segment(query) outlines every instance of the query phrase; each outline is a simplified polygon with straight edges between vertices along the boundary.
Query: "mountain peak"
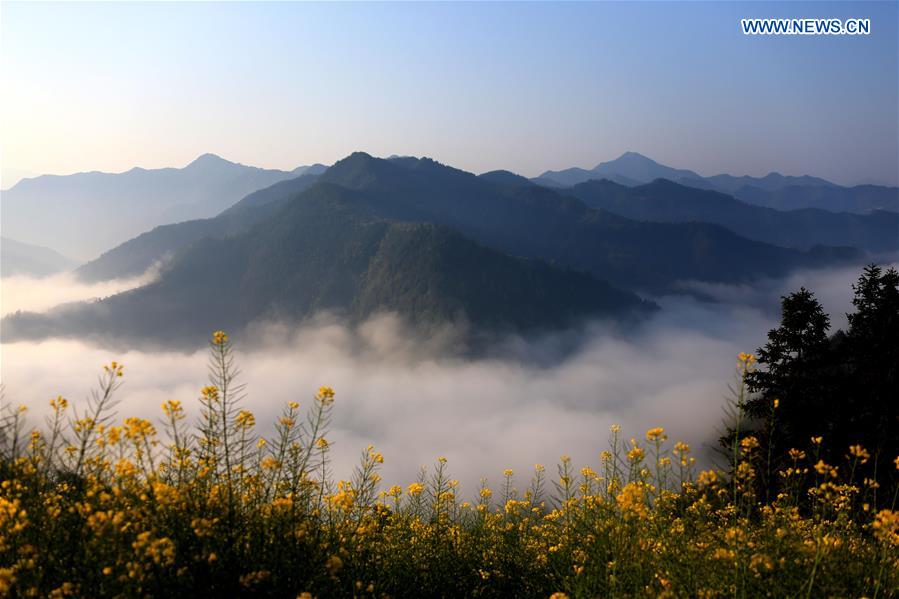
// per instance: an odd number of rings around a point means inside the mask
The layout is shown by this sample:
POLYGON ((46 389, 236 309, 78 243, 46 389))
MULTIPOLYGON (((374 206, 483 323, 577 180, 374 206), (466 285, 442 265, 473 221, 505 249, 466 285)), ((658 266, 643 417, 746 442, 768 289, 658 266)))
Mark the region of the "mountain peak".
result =
POLYGON ((376 158, 365 152, 357 151, 336 162, 322 174, 321 181, 333 183, 350 188, 360 188, 371 184, 390 172, 400 168, 392 161, 376 158))
POLYGON ((511 185, 532 185, 532 182, 528 179, 522 176, 507 170, 495 170, 483 173, 478 178, 496 183, 511 185))
POLYGON ((655 163, 657 162, 648 157, 637 152, 631 151, 625 151, 617 160, 640 160, 655 163))
POLYGON ((366 152, 360 151, 355 151, 331 165, 328 170, 332 170, 335 171, 348 168, 357 168, 376 163, 376 162, 381 161, 366 152))
POLYGON ((205 167, 221 165, 230 165, 235 164, 213 153, 204 153, 188 164, 185 168, 200 167, 205 167))
POLYGON ((667 168, 656 161, 642 154, 631 151, 626 151, 617 158, 607 162, 600 163, 594 170, 598 169, 614 167, 625 168, 667 168))

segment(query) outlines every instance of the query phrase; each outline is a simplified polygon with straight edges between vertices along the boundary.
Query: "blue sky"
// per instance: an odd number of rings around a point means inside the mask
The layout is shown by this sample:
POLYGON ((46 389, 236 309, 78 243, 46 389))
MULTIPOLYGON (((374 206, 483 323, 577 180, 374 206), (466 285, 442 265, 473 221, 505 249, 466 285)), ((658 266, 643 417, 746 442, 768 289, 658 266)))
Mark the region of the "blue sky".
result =
POLYGON ((844 183, 876 181, 896 184, 899 177, 899 47, 897 3, 715 3, 705 2, 573 3, 412 3, 394 4, 238 3, 24 4, 4 2, 0 8, 0 127, 5 189, 17 173, 56 173, 183 165, 205 151, 253 165, 284 168, 315 162, 330 163, 357 149, 376 154, 426 155, 474 172, 505 168, 531 176, 548 169, 593 165, 630 150, 703 174, 809 173, 844 183), (864 17, 872 20, 871 36, 743 36, 738 22, 745 17, 864 17))

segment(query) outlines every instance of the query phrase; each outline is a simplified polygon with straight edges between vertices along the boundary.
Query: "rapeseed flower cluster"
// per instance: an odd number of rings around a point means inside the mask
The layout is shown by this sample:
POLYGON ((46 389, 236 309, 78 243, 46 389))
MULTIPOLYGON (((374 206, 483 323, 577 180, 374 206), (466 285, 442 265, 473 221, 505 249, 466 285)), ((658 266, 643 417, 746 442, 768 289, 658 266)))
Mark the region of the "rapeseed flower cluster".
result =
MULTIPOLYGON (((43 597, 416 597, 439 596, 518 597, 596 597, 853 596, 890 597, 899 593, 899 513, 885 489, 896 489, 896 473, 869 473, 870 450, 855 444, 847 449, 845 463, 829 464, 817 457, 824 438, 810 439, 808 447, 791 449, 781 475, 784 491, 768 502, 758 499, 753 482, 762 465, 757 438, 749 436, 734 441, 735 461, 726 468, 696 472, 690 446, 680 441, 670 445, 663 427, 645 432, 645 441, 619 439, 620 426, 612 426, 610 444, 595 464, 576 467, 563 455, 554 476, 538 463, 527 486, 519 490, 512 469, 503 470, 496 490, 484 481, 472 501, 465 501, 442 456, 409 485, 381 488, 380 468, 385 458, 372 445, 364 449, 352 478, 333 482, 330 472, 331 443, 325 437, 337 394, 329 387, 320 387, 304 414, 296 401, 286 405, 267 438, 257 433, 255 415, 239 406, 244 389, 237 384, 230 339, 218 330, 210 342, 212 381, 199 392, 200 421, 190 427, 181 402, 165 401, 160 424, 132 417, 115 424, 114 394, 124 375, 121 363, 105 366, 99 388, 86 409, 77 413, 65 398, 53 398, 46 430, 24 431, 21 408, 6 411, 0 432, 0 596, 43 597)), ((746 375, 755 359, 741 354, 737 374, 746 375)))

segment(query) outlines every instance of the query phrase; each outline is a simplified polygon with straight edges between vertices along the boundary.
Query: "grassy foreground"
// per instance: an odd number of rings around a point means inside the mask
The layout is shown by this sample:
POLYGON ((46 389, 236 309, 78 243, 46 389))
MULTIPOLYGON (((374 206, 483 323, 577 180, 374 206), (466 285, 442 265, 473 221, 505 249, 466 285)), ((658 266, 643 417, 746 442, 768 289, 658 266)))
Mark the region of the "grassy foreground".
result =
MULTIPOLYGON (((847 447, 845 463, 827 464, 817 458, 824 439, 810 439, 807 447, 792 449, 776 497, 762 498, 756 476, 771 463, 753 436, 735 438, 729 471, 696 472, 688 445, 668 442, 663 428, 649 429, 641 439, 624 439, 613 426, 609 447, 592 467, 577 468, 564 455, 553 474, 537 464, 518 491, 520 476, 507 469, 500 489, 483 488, 468 502, 458 495, 444 458, 406 487, 381 488, 378 470, 384 458, 372 447, 366 448, 352 480, 332 482, 326 434, 335 396, 331 388, 321 387, 307 411, 288 403, 270 438, 257 435, 254 416, 240 407, 241 392, 227 335, 217 331, 211 342, 211 382, 201 393, 202 418, 190 426, 178 401, 165 402, 160 426, 134 417, 114 424, 115 393, 124 371, 121 364, 105 366, 96 395, 81 411, 62 398, 51 400, 52 413, 44 430, 25 431, 23 409, 9 411, 3 420, 0 496, 0 595, 18 597, 428 597, 433 596, 556 597, 891 597, 899 594, 899 515, 885 489, 896 488, 896 471, 869 473, 869 454, 862 446, 847 447)), ((743 404, 743 378, 753 366, 751 355, 740 356, 736 408, 743 404)))

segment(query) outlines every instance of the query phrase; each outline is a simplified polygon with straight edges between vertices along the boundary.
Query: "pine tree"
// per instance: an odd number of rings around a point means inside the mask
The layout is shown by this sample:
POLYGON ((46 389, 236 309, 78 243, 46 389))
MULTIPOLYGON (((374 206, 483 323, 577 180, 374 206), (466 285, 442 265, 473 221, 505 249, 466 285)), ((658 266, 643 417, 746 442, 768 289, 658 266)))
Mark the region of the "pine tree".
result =
POLYGON ((809 380, 810 368, 822 365, 827 353, 828 343, 829 318, 813 294, 803 287, 798 291, 782 298, 782 319, 779 327, 769 331, 767 344, 757 350, 758 363, 763 367, 747 375, 747 383, 751 392, 761 394, 749 402, 748 408, 751 415, 759 417, 767 414, 774 399, 778 398, 783 409, 794 411, 810 407, 816 402, 809 392, 820 386, 809 380))
POLYGON ((798 291, 782 298, 782 318, 779 326, 769 331, 767 344, 757 350, 759 367, 746 375, 747 389, 753 394, 746 404, 746 412, 756 423, 757 435, 765 446, 766 453, 778 460, 791 447, 804 447, 812 436, 827 436, 831 431, 831 422, 827 415, 832 409, 832 364, 828 332, 831 323, 813 293, 803 287, 798 291))
POLYGON ((845 411, 844 426, 856 435, 856 440, 867 447, 884 468, 899 454, 899 273, 894 269, 884 270, 873 264, 866 267, 853 288, 855 292, 853 303, 856 312, 846 315, 850 326, 846 337, 844 354, 850 374, 843 387, 845 411))
MULTIPOLYGON (((860 445, 870 452, 875 463, 867 466, 869 473, 893 471, 892 461, 899 455, 899 273, 893 268, 885 270, 869 264, 853 287, 855 312, 847 314, 849 329, 829 336, 829 318, 811 292, 803 288, 782 298, 782 318, 779 326, 769 331, 767 344, 758 349, 758 368, 747 373, 745 380, 751 396, 744 406, 752 421, 747 431, 760 439, 766 456, 776 456, 759 479, 768 497, 778 484, 772 473, 778 469, 777 459, 791 448, 808 448, 812 437, 823 437, 824 445, 816 448, 816 454, 829 463, 836 464, 846 459, 850 445, 860 445)), ((723 444, 732 437, 722 437, 723 444)), ((893 496, 887 492, 879 497, 893 496)))

